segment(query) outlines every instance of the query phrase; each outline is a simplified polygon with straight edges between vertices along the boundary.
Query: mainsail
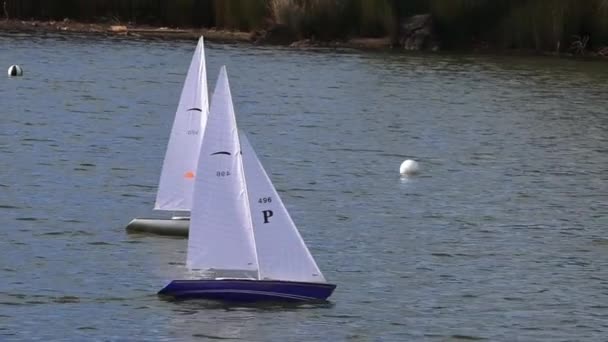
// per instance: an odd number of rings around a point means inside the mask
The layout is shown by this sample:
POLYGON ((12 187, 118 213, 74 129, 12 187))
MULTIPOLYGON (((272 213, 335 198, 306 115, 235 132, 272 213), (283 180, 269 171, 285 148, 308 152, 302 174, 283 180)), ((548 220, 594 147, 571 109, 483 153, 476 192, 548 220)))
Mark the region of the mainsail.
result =
POLYGON ((193 202, 188 243, 187 265, 188 269, 204 271, 211 278, 248 278, 259 279, 258 265, 247 191, 243 169, 241 149, 226 69, 222 66, 212 98, 210 112, 198 161, 198 173, 195 179, 193 202))
POLYGON ((203 36, 199 40, 187 74, 180 98, 175 117, 162 168, 160 180, 154 209, 172 211, 190 211, 192 204, 192 193, 197 171, 197 161, 209 111, 207 81, 203 36))

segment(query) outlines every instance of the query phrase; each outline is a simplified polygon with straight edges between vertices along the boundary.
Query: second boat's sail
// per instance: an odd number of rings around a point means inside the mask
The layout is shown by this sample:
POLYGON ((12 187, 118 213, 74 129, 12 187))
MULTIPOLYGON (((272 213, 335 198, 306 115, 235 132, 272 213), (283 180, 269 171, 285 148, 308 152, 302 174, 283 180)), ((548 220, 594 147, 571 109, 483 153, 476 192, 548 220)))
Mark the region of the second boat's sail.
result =
POLYGON ((199 40, 190 65, 182 91, 175 117, 162 168, 155 205, 155 210, 180 211, 190 211, 192 203, 192 195, 199 151, 206 124, 209 107, 203 36, 199 40))

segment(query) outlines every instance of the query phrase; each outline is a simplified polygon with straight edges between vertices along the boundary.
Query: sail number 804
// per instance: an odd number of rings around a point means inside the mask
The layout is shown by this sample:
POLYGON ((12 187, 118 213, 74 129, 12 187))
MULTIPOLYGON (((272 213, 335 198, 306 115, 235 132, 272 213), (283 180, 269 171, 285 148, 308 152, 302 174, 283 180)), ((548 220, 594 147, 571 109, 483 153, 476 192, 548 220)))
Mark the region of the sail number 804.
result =
POLYGON ((270 203, 272 202, 272 198, 270 197, 261 197, 260 199, 259 197, 258 203, 262 204, 266 203, 270 203))

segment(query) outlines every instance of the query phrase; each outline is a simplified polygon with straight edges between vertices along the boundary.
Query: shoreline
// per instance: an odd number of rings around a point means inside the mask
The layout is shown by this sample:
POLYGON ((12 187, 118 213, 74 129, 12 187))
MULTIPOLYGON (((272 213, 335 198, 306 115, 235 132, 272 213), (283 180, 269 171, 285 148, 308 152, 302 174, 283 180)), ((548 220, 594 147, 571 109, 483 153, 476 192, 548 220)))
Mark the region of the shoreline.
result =
POLYGON ((110 23, 91 23, 79 22, 67 19, 61 21, 23 20, 9 19, 11 20, 0 20, 0 31, 15 33, 80 33, 113 36, 130 36, 135 38, 142 37, 146 37, 172 39, 197 39, 200 35, 204 35, 212 40, 241 41, 249 41, 250 34, 245 32, 221 31, 210 29, 177 29, 144 25, 126 25, 110 23))
MULTIPOLYGON (((0 32, 15 33, 55 33, 59 34, 68 33, 137 38, 197 40, 201 35, 210 42, 229 43, 244 43, 265 46, 278 46, 305 49, 327 48, 332 49, 347 49, 379 51, 396 51, 404 53, 438 53, 430 50, 409 50, 396 48, 392 46, 390 37, 373 38, 355 37, 344 40, 322 41, 306 39, 283 43, 257 42, 260 31, 245 32, 211 28, 173 28, 144 25, 139 25, 96 22, 88 23, 66 19, 58 21, 3 19, 0 23, 0 32)), ((608 61, 608 50, 605 54, 594 52, 589 52, 583 55, 526 49, 502 49, 486 47, 481 48, 461 49, 449 50, 454 53, 463 53, 479 55, 512 56, 543 56, 557 58, 574 58, 584 60, 601 60, 608 61)))
POLYGON ((352 38, 345 41, 332 41, 328 42, 305 39, 286 44, 256 43, 257 32, 249 32, 235 31, 211 28, 173 28, 144 25, 127 25, 108 23, 85 23, 66 19, 59 21, 23 20, 9 19, 11 20, 0 20, 0 32, 17 33, 74 33, 113 36, 122 36, 138 38, 178 39, 195 40, 202 36, 212 42, 228 42, 283 46, 299 48, 348 48, 368 50, 391 50, 390 37, 376 38, 352 38))

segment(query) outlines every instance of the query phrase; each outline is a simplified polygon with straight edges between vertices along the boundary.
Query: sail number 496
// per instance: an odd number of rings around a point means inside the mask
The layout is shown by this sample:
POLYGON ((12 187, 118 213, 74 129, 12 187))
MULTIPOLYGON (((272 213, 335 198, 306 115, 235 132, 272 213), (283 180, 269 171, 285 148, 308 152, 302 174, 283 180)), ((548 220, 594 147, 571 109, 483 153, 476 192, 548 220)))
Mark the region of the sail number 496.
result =
POLYGON ((217 171, 216 174, 217 177, 224 177, 229 176, 231 175, 230 171, 217 171))
POLYGON ((261 197, 263 198, 259 198, 258 203, 262 204, 265 203, 270 203, 272 202, 272 198, 270 197, 261 197))

